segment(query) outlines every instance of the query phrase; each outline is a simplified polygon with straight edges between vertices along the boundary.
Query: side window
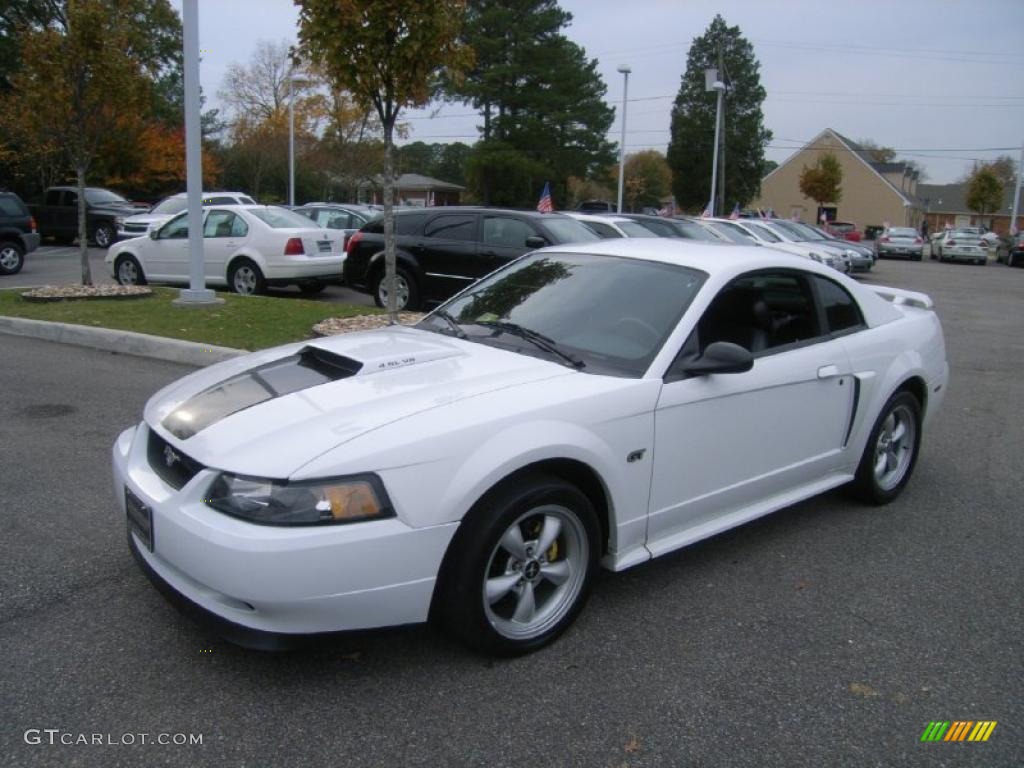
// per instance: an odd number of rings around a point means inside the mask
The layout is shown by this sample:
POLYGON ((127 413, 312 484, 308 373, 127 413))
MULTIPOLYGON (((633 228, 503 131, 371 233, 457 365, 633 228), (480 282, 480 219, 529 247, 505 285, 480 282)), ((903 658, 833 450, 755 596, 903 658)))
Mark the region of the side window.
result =
POLYGON ((842 333, 855 331, 865 326, 863 318, 856 302, 844 288, 829 279, 815 275, 814 280, 830 332, 835 333, 842 333))
POLYGON ((516 248, 526 248, 526 239, 537 234, 528 224, 518 219, 499 217, 484 217, 482 242, 491 245, 516 248))
POLYGON ((698 351, 702 354, 709 344, 720 341, 738 344, 756 355, 816 338, 821 335, 815 306, 807 285, 800 276, 790 273, 761 272, 738 278, 724 288, 712 302, 699 322, 696 329, 698 351))
POLYGON ((247 223, 238 214, 232 214, 231 237, 246 237, 248 234, 249 228, 247 223))
POLYGON ((320 209, 316 217, 314 217, 319 226, 330 229, 340 230, 350 228, 350 221, 351 217, 348 212, 330 209, 320 209))
POLYGON ((21 217, 26 215, 22 210, 18 202, 12 197, 0 196, 0 214, 11 217, 21 217))
POLYGON ((70 190, 65 190, 62 195, 61 205, 70 207, 78 205, 78 196, 77 192, 70 190))
POLYGON ((220 210, 213 210, 207 215, 204 227, 204 238, 231 237, 233 221, 236 218, 234 214, 228 211, 220 210))
POLYGON ((61 205, 62 190, 50 190, 46 192, 45 199, 45 205, 50 206, 57 206, 61 205))
MULTIPOLYGON (((396 235, 412 235, 418 233, 422 225, 425 218, 425 214, 404 214, 395 217, 394 224, 396 235)), ((381 233, 383 230, 383 222, 381 219, 381 233)))
POLYGON ((476 218, 472 215, 441 215, 428 222, 424 230, 424 237, 463 241, 475 241, 476 218))
POLYGON ((176 217, 166 224, 159 230, 158 239, 184 239, 188 237, 188 227, 187 214, 183 213, 176 217))

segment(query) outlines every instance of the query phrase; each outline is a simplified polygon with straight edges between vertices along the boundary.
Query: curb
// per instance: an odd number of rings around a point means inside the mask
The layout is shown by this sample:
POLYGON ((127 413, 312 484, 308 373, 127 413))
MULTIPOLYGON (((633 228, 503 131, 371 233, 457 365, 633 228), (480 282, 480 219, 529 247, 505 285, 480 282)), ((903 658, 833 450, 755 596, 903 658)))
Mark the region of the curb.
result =
POLYGON ((209 345, 134 332, 4 316, 0 316, 0 333, 37 339, 118 353, 168 361, 200 367, 234 358, 249 353, 245 350, 209 345))

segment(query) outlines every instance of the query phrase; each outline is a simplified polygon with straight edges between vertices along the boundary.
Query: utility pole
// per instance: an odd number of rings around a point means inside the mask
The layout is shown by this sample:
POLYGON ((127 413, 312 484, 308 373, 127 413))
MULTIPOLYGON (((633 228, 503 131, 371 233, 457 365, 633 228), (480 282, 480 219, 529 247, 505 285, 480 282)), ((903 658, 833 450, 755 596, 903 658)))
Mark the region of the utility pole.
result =
POLYGON ((726 211, 725 191, 726 159, 725 125, 726 121, 725 98, 730 84, 728 74, 725 68, 724 57, 721 45, 718 49, 718 66, 719 76, 725 87, 721 93, 721 120, 719 144, 720 149, 719 170, 718 204, 717 209, 720 215, 725 215, 726 211))
POLYGON ((1022 175, 1024 175, 1024 145, 1022 145, 1021 155, 1016 176, 1016 183, 1013 201, 1012 212, 1012 216, 1010 224, 1010 234, 1013 235, 1018 231, 1017 222, 1019 210, 1019 204, 1022 182, 1022 175))
POLYGON ((622 214, 623 206, 624 174, 625 149, 626 139, 626 119, 628 87, 628 78, 631 70, 628 66, 622 65, 616 70, 624 75, 624 87, 622 107, 622 118, 618 184, 617 207, 617 212, 622 214))
POLYGON ((716 213, 715 209, 719 153, 719 138, 723 107, 723 96, 726 85, 721 81, 719 69, 705 69, 705 76, 706 91, 717 91, 717 103, 713 152, 712 175, 708 207, 712 216, 716 213))

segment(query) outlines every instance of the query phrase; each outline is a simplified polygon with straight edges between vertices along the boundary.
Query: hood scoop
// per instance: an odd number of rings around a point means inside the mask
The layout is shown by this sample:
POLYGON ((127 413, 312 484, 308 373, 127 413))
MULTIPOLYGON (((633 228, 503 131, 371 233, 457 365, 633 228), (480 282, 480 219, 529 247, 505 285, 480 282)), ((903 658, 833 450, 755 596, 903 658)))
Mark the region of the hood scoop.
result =
POLYGON ((362 363, 319 347, 306 346, 297 353, 262 365, 234 376, 196 394, 177 407, 162 421, 162 426, 179 439, 187 439, 209 426, 233 414, 258 404, 299 391, 356 375, 363 367, 362 363))

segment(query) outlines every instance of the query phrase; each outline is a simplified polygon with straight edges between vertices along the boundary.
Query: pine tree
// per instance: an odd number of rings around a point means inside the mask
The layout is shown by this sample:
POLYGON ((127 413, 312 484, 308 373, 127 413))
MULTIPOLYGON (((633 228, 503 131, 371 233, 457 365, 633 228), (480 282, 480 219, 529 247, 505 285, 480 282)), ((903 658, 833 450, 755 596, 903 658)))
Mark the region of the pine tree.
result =
POLYGON ((488 185, 495 175, 487 164, 493 159, 504 168, 511 164, 528 175, 512 199, 516 205, 533 205, 545 181, 550 181, 556 201, 565 199, 569 176, 587 176, 600 171, 615 160, 614 145, 606 139, 615 111, 605 103, 606 86, 597 71, 597 63, 561 32, 573 19, 554 0, 470 0, 464 30, 464 42, 475 51, 475 64, 461 83, 448 83, 446 89, 450 97, 473 105, 482 112, 482 144, 475 153, 471 178, 485 186, 475 190, 484 201, 493 201, 497 192, 488 185), (520 161, 513 160, 515 154, 523 155, 520 161))
POLYGON ((702 209, 709 200, 717 93, 705 91, 705 69, 718 68, 720 50, 729 85, 725 100, 725 199, 744 205, 758 195, 765 170, 764 148, 773 135, 764 126, 761 106, 766 94, 760 82, 759 64, 754 56, 753 47, 741 34, 738 26, 729 27, 720 15, 716 16, 703 35, 694 39, 688 54, 686 70, 672 111, 671 136, 667 157, 673 176, 673 190, 678 204, 685 209, 702 209))

